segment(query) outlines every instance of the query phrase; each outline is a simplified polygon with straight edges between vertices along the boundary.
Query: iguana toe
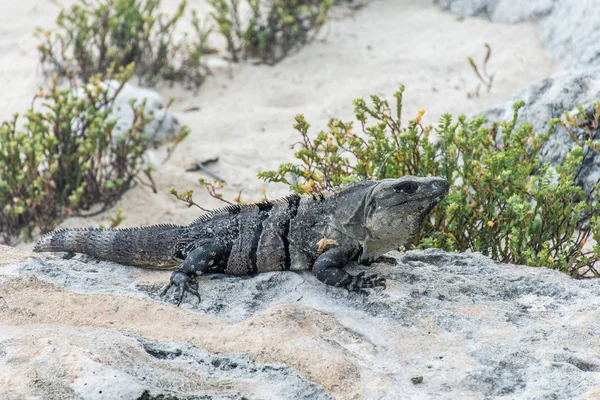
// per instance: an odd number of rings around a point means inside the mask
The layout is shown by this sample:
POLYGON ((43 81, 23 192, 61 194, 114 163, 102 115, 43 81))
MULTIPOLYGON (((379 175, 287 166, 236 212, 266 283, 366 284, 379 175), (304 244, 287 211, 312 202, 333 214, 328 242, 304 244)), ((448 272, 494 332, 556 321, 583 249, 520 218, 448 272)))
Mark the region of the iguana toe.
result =
POLYGON ((198 302, 200 303, 201 299, 201 297, 197 289, 198 286, 196 282, 185 283, 185 290, 186 290, 198 298, 198 302))
POLYGON ((177 306, 180 306, 185 296, 185 292, 189 292, 197 297, 199 302, 201 301, 201 297, 197 289, 198 285, 189 275, 183 272, 179 271, 174 271, 171 276, 169 282, 163 289, 160 294, 161 298, 165 296, 172 286, 177 286, 178 292, 177 306))
POLYGON ((393 257, 381 256, 375 260, 375 262, 380 263, 382 263, 390 265, 397 265, 398 261, 397 259, 393 257))
POLYGON ((386 279, 383 277, 379 277, 375 274, 366 276, 364 271, 357 274, 359 275, 354 276, 347 288, 350 291, 358 292, 362 294, 368 295, 368 292, 363 289, 370 288, 381 287, 386 288, 386 279))

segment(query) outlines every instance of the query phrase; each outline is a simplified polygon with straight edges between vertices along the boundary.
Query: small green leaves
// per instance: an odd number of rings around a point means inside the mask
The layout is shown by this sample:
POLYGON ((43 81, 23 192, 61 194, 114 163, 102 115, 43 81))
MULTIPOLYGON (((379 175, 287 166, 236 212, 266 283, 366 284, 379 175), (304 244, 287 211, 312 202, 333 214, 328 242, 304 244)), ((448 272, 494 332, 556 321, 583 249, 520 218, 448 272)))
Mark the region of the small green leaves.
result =
POLYGON ((209 4, 213 7, 212 18, 217 26, 217 30, 225 39, 233 62, 238 62, 242 56, 256 59, 263 63, 272 65, 282 60, 293 50, 311 41, 325 22, 327 14, 333 5, 334 0, 294 0, 261 2, 260 0, 244 0, 251 12, 251 16, 246 23, 240 16, 240 0, 208 0, 209 4))
MULTIPOLYGON (((217 191, 221 190, 224 187, 225 183, 216 181, 210 182, 202 178, 198 178, 199 184, 205 187, 210 196, 228 204, 234 204, 229 201, 224 199, 222 194, 217 191)), ((193 196, 193 189, 188 189, 180 194, 174 187, 170 187, 168 191, 171 195, 175 196, 178 200, 182 201, 187 204, 188 207, 195 206, 200 209, 204 211, 208 212, 209 210, 202 207, 193 201, 192 194, 193 196)), ((240 196, 241 198, 241 192, 239 193, 235 201, 241 203, 240 196)))
POLYGON ((130 66, 146 85, 152 86, 160 79, 171 81, 181 81, 197 89, 203 82, 209 70, 200 59, 207 52, 206 41, 209 31, 201 27, 196 14, 192 15, 192 33, 179 42, 174 42, 173 35, 185 13, 187 1, 181 1, 174 15, 169 16, 159 10, 160 0, 100 0, 94 1, 78 0, 68 9, 63 9, 57 20, 58 29, 51 31, 44 31, 38 27, 36 35, 42 42, 38 47, 41 64, 51 72, 64 76, 79 78, 85 82, 90 82, 98 73, 104 78, 110 75, 116 70, 130 66))
POLYGON ((181 200, 187 203, 192 203, 192 199, 193 191, 192 189, 188 189, 180 195, 175 188, 171 186, 168 190, 169 193, 174 196, 179 200, 181 200))
MULTIPOLYGON (((51 87, 36 93, 31 109, 21 115, 0 123, 0 219, 0 238, 3 243, 10 243, 19 237, 30 239, 37 228, 43 233, 48 231, 68 215, 90 207, 101 202, 103 209, 110 207, 132 184, 141 174, 141 159, 148 145, 144 135, 140 134, 148 121, 143 111, 143 105, 131 105, 133 113, 132 126, 121 134, 118 141, 112 141, 115 122, 109 118, 112 101, 124 83, 120 83, 116 91, 109 92, 109 88, 94 77, 93 82, 81 87, 81 92, 58 88, 57 79, 53 79, 51 87)), ((109 78, 119 82, 124 82, 132 76, 134 70, 130 67, 115 72, 109 78)), ((177 137, 181 140, 190 132, 185 126, 177 137)), ((146 167, 143 172, 151 180, 152 167, 146 167)))

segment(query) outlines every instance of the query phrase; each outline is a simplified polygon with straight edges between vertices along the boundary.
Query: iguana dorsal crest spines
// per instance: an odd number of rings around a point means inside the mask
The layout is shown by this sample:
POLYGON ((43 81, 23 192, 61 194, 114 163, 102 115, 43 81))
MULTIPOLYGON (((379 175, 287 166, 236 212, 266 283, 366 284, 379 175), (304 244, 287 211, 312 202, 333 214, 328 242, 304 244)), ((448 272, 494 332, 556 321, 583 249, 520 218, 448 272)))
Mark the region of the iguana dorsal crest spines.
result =
POLYGON ((301 196, 297 194, 292 194, 276 200, 265 200, 260 202, 244 204, 232 204, 212 210, 211 210, 197 218, 188 225, 189 226, 195 225, 209 221, 215 218, 249 212, 259 211, 272 208, 273 206, 281 204, 288 203, 301 199, 301 196))
POLYGON ((374 181, 363 180, 345 184, 325 190, 321 190, 312 194, 304 194, 302 195, 295 193, 273 200, 264 200, 259 202, 244 204, 232 204, 211 210, 192 221, 189 226, 203 223, 215 218, 247 212, 252 212, 256 210, 269 209, 277 205, 288 203, 296 202, 303 199, 323 200, 328 197, 341 194, 346 191, 366 185, 373 185, 374 181))

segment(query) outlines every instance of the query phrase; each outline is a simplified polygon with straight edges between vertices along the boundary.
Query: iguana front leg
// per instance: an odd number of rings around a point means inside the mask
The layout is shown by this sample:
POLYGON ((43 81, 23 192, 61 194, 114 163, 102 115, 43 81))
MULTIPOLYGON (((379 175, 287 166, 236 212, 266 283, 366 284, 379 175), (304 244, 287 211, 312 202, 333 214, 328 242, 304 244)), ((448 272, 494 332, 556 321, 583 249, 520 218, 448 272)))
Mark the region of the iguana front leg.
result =
POLYGON ((179 293, 179 297, 177 303, 178 307, 181 303, 187 291, 194 295, 201 301, 200 295, 197 289, 199 285, 194 280, 195 277, 203 273, 211 271, 217 272, 221 270, 225 267, 225 262, 226 246, 212 242, 205 242, 190 252, 180 266, 172 274, 169 282, 163 289, 160 294, 161 297, 165 296, 172 286, 177 286, 179 293))
POLYGON ((355 276, 345 272, 342 268, 347 264, 351 257, 349 251, 340 247, 337 247, 326 251, 318 257, 313 266, 312 270, 314 274, 318 279, 326 284, 337 287, 344 287, 350 291, 354 291, 368 295, 366 288, 385 287, 385 278, 374 275, 366 276, 364 271, 355 276))

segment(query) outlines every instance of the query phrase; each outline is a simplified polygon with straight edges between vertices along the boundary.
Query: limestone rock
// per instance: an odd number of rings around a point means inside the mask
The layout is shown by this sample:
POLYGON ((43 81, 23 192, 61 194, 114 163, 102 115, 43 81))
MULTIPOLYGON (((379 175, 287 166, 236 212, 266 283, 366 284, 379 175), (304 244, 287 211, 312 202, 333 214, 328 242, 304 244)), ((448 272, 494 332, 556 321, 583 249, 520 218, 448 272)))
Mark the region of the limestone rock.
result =
POLYGON ((596 0, 531 0, 526 1, 518 0, 436 0, 437 4, 442 8, 462 16, 474 16, 486 18, 494 22, 509 23, 515 23, 525 21, 537 21, 541 31, 541 38, 547 49, 549 55, 553 58, 560 61, 566 68, 597 66, 600 60, 600 30, 597 25, 600 18, 600 9, 596 0))
MULTIPOLYGON (((556 271, 497 263, 479 254, 456 254, 430 250, 395 254, 398 266, 378 264, 370 268, 388 278, 388 288, 365 297, 321 284, 310 273, 274 272, 246 278, 210 276, 200 278, 201 304, 189 297, 179 309, 156 295, 169 276, 169 271, 152 271, 79 256, 69 260, 53 257, 34 258, 0 267, 0 359, 0 398, 81 396, 100 399, 99 389, 115 398, 136 398, 145 393, 187 397, 328 398, 348 399, 447 398, 596 398, 600 391, 600 280, 574 280, 556 271)), ((353 264, 348 270, 355 272, 368 268, 353 264)), ((0 248, 0 260, 8 251, 0 248)))
POLYGON ((545 18, 540 21, 541 38, 547 49, 550 56, 561 61, 566 68, 589 67, 596 67, 600 65, 600 9, 596 0, 579 0, 575 2, 568 0, 554 0, 555 3, 551 13, 545 18))
MULTIPOLYGON (((145 101, 144 114, 153 118, 145 125, 143 133, 147 135, 149 142, 157 145, 174 139, 181 129, 180 123, 166 107, 166 103, 162 97, 154 90, 139 87, 126 83, 116 97, 112 105, 112 111, 109 118, 116 120, 116 124, 113 131, 113 141, 118 142, 119 137, 126 134, 128 130, 132 125, 134 114, 130 102, 134 99, 136 107, 140 107, 145 101)), ((116 80, 110 80, 101 84, 108 86, 107 96, 112 97, 120 85, 116 80)), ((80 96, 84 94, 83 89, 77 89, 76 92, 80 96)))
POLYGON ((515 23, 525 21, 534 20, 549 14, 557 0, 531 0, 527 1, 515 0, 434 0, 442 8, 464 17, 482 17, 495 22, 510 23, 515 23))
MULTIPOLYGON (((593 115, 593 103, 600 99, 600 68, 590 68, 583 70, 566 72, 534 82, 528 87, 522 90, 502 106, 489 109, 481 113, 489 120, 511 120, 513 115, 512 105, 518 100, 524 100, 527 104, 519 111, 518 123, 529 122, 537 132, 545 132, 548 128, 548 123, 550 119, 562 117, 567 110, 571 115, 579 114, 575 105, 582 105, 588 115, 593 115)), ((555 164, 562 163, 568 153, 574 147, 574 142, 567 131, 558 125, 543 147, 541 153, 543 160, 555 164)), ((600 161, 600 155, 591 151, 586 153, 581 170, 578 177, 578 182, 588 192, 592 191, 592 187, 600 178, 600 171, 597 166, 600 161)), ((583 143, 589 134, 582 129, 577 129, 573 131, 583 143)))
POLYGON ((0 362, 6 367, 0 374, 1 379, 0 394, 3 399, 21 399, 27 396, 37 396, 44 399, 80 398, 85 399, 138 399, 142 394, 171 396, 182 398, 196 396, 200 393, 210 399, 238 399, 249 395, 267 399, 287 398, 308 399, 323 399, 330 398, 318 386, 309 382, 283 365, 261 365, 250 360, 248 356, 232 356, 216 354, 200 350, 186 343, 155 343, 110 330, 79 327, 38 325, 34 326, 19 326, 3 325, 0 335, 0 362))
MULTIPOLYGON (((151 116, 152 120, 145 126, 144 132, 152 143, 159 144, 174 139, 181 129, 181 126, 178 121, 166 107, 166 102, 156 91, 144 88, 137 87, 127 83, 118 94, 115 100, 113 107, 112 115, 117 121, 115 128, 115 133, 120 134, 125 133, 130 127, 133 116, 133 112, 130 105, 131 99, 136 99, 136 105, 140 105, 144 101, 146 102, 144 111, 146 115, 151 116)), ((112 80, 109 84, 114 88, 117 83, 112 80)))

